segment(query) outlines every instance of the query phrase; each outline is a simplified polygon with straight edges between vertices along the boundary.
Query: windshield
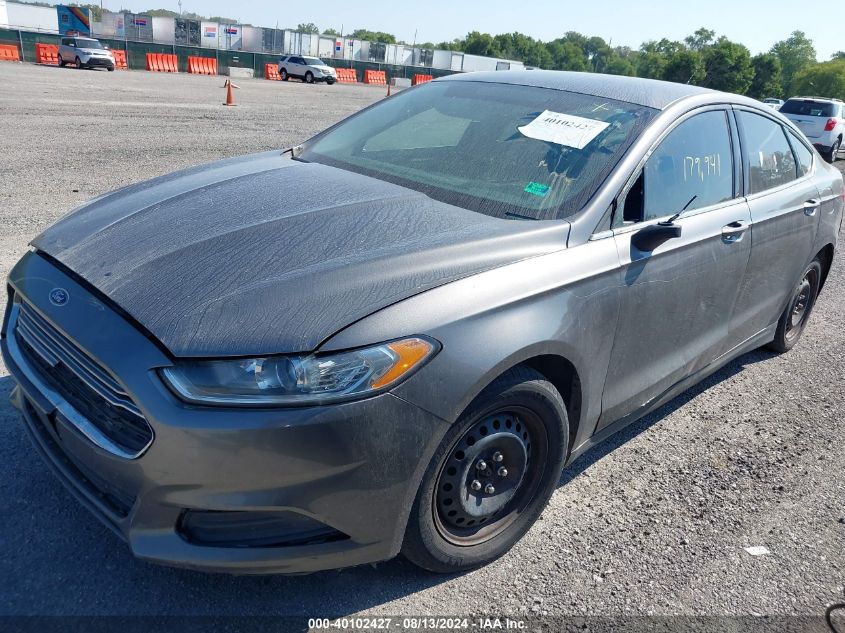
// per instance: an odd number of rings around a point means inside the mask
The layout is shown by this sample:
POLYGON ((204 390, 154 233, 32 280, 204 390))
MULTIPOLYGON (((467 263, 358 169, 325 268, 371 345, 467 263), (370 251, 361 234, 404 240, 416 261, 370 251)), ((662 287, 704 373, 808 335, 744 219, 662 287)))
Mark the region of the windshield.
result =
POLYGON ((104 48, 100 42, 96 40, 90 39, 77 39, 76 42, 78 48, 91 49, 102 49, 104 48))
POLYGON ((798 115, 824 117, 834 117, 834 104, 807 100, 788 100, 780 109, 780 113, 798 115))
POLYGON ((323 61, 317 58, 309 57, 303 57, 304 61, 306 65, 313 65, 322 66, 326 65, 323 61))
POLYGON ((438 200, 494 216, 506 218, 550 219, 571 215, 582 208, 656 112, 652 109, 614 100, 557 90, 516 85, 463 81, 434 82, 384 100, 307 142, 299 159, 326 164, 393 182, 424 193, 438 200))

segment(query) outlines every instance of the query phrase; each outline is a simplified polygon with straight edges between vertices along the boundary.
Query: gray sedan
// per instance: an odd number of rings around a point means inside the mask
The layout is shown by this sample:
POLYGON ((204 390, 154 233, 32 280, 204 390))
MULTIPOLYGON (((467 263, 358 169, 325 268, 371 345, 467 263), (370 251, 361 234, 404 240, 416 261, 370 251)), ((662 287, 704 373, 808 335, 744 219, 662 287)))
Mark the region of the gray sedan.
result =
POLYGON ((205 570, 296 573, 380 561, 401 554, 426 569, 445 573, 478 567, 504 554, 534 524, 560 480, 561 470, 586 450, 748 351, 761 346, 784 353, 798 342, 831 266, 843 213, 843 181, 790 122, 758 101, 684 85, 613 76, 535 71, 467 74, 434 81, 379 102, 296 147, 198 167, 118 190, 91 202, 43 232, 11 272, 1 351, 17 384, 11 395, 38 452, 74 494, 144 560, 205 570))

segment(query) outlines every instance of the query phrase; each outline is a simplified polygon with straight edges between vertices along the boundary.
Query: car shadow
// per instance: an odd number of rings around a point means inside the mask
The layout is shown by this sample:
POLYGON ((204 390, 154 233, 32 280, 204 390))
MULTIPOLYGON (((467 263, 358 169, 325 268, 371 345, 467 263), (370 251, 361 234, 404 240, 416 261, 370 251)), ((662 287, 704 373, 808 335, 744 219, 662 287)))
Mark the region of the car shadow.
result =
MULTIPOLYGON (((9 398, 14 383, 10 376, 0 377, 0 487, 0 507, 4 508, 5 521, 0 522, 0 547, 4 553, 0 567, 0 581, 5 593, 0 615, 173 615, 329 617, 367 611, 458 577, 428 574, 400 559, 374 565, 300 576, 238 576, 201 573, 157 566, 135 559, 124 544, 92 516, 64 489, 34 452, 9 398)), ((771 358, 770 354, 759 351, 742 356, 700 384, 577 459, 561 476, 561 486, 569 482, 594 463, 679 408, 711 386, 741 371, 746 365, 771 358)))
POLYGON ((775 353, 759 348, 743 355, 735 359, 701 382, 683 392, 667 403, 587 451, 563 470, 558 486, 565 486, 593 464, 636 437, 713 386, 743 371, 744 367, 776 357, 775 353))

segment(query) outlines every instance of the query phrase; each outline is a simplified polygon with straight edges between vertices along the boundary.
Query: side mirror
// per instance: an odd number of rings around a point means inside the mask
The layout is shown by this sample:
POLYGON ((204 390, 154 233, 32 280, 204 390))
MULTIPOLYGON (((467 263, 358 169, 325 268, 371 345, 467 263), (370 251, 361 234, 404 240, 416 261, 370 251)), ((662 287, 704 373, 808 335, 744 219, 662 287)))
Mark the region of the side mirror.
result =
POLYGON ((677 238, 682 235, 682 226, 675 224, 657 224, 648 226, 638 231, 632 236, 631 243, 639 250, 645 252, 650 252, 665 242, 670 239, 677 238))

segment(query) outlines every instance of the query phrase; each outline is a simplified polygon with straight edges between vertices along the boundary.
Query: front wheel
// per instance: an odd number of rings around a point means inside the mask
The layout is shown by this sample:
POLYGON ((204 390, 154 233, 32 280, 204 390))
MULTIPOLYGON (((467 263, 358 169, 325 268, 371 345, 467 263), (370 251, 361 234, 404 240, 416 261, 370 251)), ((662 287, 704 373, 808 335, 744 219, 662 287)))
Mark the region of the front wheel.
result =
POLYGON ((769 348, 780 353, 786 352, 793 348, 800 338, 814 306, 819 291, 821 275, 821 265, 818 259, 814 259, 805 271, 801 280, 793 290, 789 303, 779 319, 774 341, 769 344, 769 348))
POLYGON ((841 146, 841 139, 836 139, 829 152, 824 155, 824 158, 827 162, 832 164, 837 158, 837 155, 841 146))
POLYGON ((518 366, 504 374, 483 391, 446 435, 435 453, 422 481, 412 508, 401 551, 402 555, 416 565, 433 572, 448 573, 468 570, 488 563, 505 554, 531 527, 546 505, 558 482, 568 447, 568 420, 564 403, 556 388, 535 370, 518 366))
POLYGON ((78 69, 83 69, 84 67, 79 57, 77 56, 75 59, 75 64, 78 69))
POLYGON ((333 79, 327 79, 326 82, 329 85, 333 85, 335 82, 335 80, 333 79))
POLYGON ((310 71, 305 73, 304 80, 305 82, 310 84, 314 82, 314 78, 313 73, 310 72, 310 71))
POLYGON ((113 72, 115 69, 115 67, 113 66, 108 66, 107 69, 108 72, 113 72))

